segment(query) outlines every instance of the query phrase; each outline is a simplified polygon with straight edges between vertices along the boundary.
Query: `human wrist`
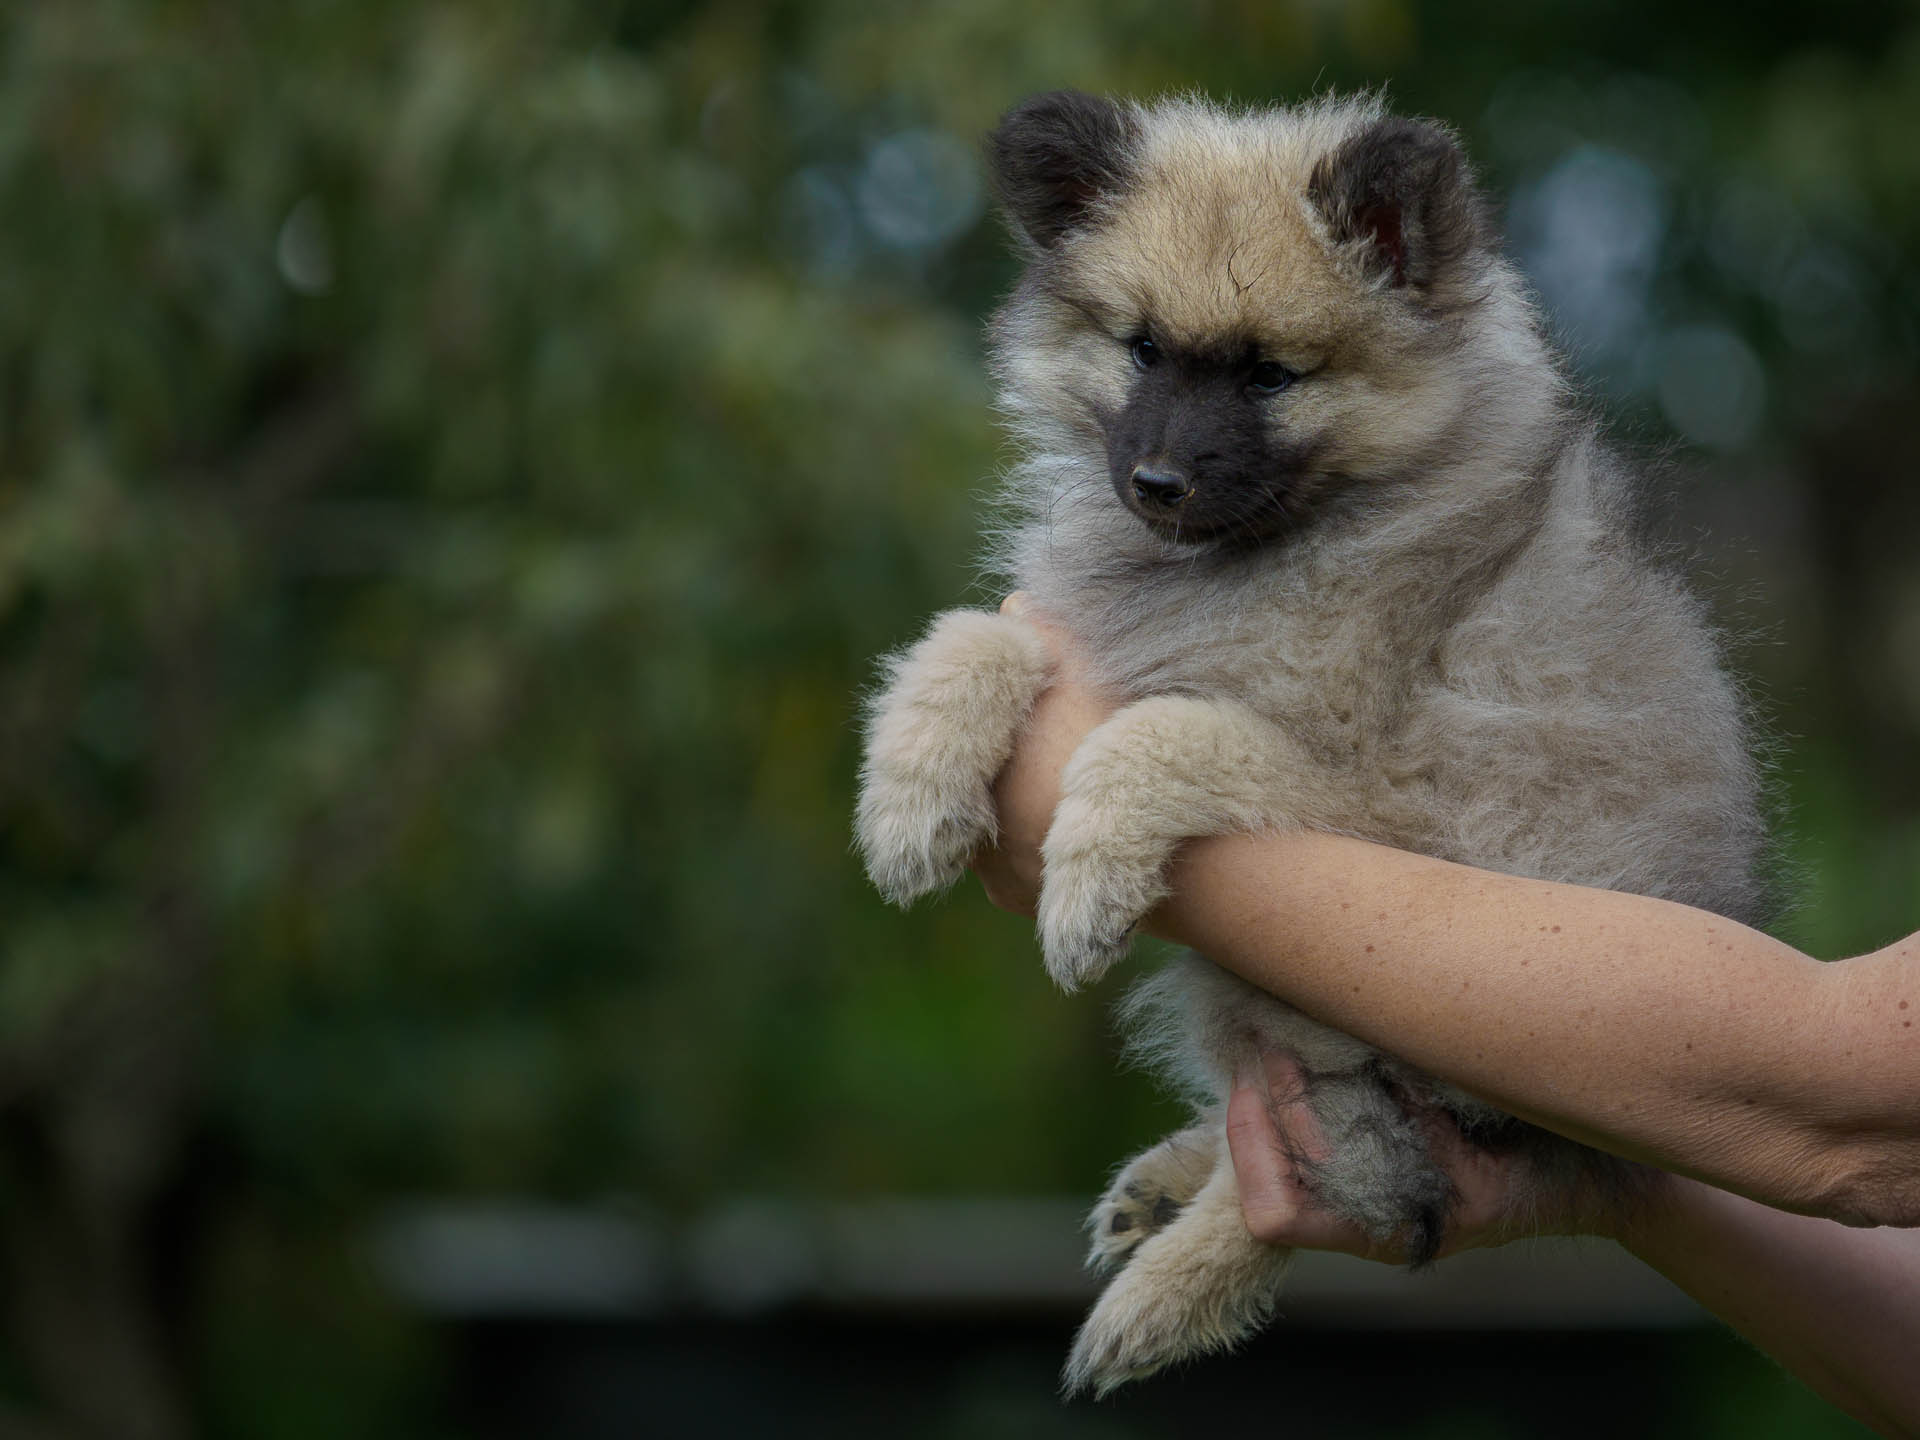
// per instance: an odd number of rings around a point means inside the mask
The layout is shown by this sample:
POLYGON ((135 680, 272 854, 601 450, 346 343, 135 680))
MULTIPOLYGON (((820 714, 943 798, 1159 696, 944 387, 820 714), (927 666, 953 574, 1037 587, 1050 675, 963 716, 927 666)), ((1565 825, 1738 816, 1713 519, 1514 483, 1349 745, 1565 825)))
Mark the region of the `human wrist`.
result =
POLYGON ((1290 907, 1301 900, 1295 892, 1300 857, 1292 852, 1304 843, 1325 838, 1304 832, 1264 832, 1196 836, 1181 843, 1167 869, 1168 894, 1142 922, 1144 932, 1223 960, 1255 953, 1272 962, 1288 951, 1293 929, 1285 923, 1290 907))
MULTIPOLYGON (((1060 799, 1064 771, 1081 742, 1113 712, 1115 701, 1087 682, 1077 659, 1069 650, 1061 653, 1056 679, 1035 701, 993 786, 996 822, 992 848, 973 858, 973 865, 994 905, 1030 917, 1035 911, 1042 875, 1041 851, 1060 799)), ((1024 606, 1012 607, 1012 596, 1002 610, 1037 625, 1035 618, 1024 606)), ((1041 626, 1043 634, 1059 649, 1059 633, 1041 626)))
POLYGON ((1591 1222, 1581 1232, 1612 1241, 1644 1262, 1656 1263, 1655 1257, 1667 1248, 1688 1210, 1701 1198, 1694 1192, 1713 1193, 1699 1182, 1667 1172, 1648 1168, 1640 1171, 1639 1183, 1623 1194, 1616 1190, 1607 1204, 1595 1208, 1591 1222))

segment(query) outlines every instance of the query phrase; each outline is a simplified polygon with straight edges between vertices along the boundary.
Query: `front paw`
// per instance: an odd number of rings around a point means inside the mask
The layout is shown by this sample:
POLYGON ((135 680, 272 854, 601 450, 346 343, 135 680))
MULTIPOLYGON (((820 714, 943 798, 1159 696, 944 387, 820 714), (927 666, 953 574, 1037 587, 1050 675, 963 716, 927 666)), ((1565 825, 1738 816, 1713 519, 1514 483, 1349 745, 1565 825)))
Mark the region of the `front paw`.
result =
POLYGON ((871 704, 856 824, 857 841, 874 884, 888 900, 902 905, 956 881, 973 855, 993 841, 997 826, 991 787, 1036 696, 1050 674, 1051 656, 1044 640, 1029 625, 1006 616, 956 610, 938 618, 920 643, 886 661, 887 687, 871 704))
POLYGON ((1148 907, 1130 907, 1087 865, 1070 866, 1047 864, 1037 911, 1038 928, 1047 971, 1062 990, 1069 992, 1099 981, 1128 951, 1136 923, 1148 907))
POLYGON ((1084 739, 1062 775, 1062 796, 1043 849, 1043 881, 1039 907, 1040 932, 1050 974, 1067 990, 1099 978, 1125 953, 1132 931, 1167 894, 1163 871, 1184 838, 1229 830, 1259 828, 1265 819, 1263 778, 1287 771, 1276 748, 1277 729, 1238 705, 1183 696, 1155 696, 1123 708, 1084 739))
POLYGON ((858 842, 871 881, 887 901, 904 907, 922 896, 950 887, 963 873, 972 856, 992 841, 994 820, 990 796, 983 792, 973 804, 955 808, 950 797, 926 792, 934 787, 917 788, 902 781, 875 780, 861 793, 856 824, 858 842))
POLYGON ((1058 985, 1069 991, 1097 981, 1127 953, 1134 930, 1168 892, 1162 873, 1173 848, 1172 842, 1133 833, 1107 820, 1107 807, 1070 787, 1043 846, 1043 880, 1038 906, 1038 926, 1047 968, 1058 985))

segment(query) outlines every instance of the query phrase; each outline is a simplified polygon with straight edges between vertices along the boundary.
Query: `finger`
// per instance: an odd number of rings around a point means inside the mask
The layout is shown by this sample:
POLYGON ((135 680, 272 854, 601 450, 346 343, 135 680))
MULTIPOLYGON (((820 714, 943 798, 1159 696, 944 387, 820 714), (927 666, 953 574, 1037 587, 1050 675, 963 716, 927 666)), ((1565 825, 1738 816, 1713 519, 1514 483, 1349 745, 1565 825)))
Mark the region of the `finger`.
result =
POLYGON ((1255 1073, 1238 1078, 1228 1102, 1226 1133, 1243 1215, 1254 1235, 1264 1239, 1284 1230, 1298 1214, 1300 1198, 1291 1163, 1270 1111, 1264 1075, 1255 1073))
POLYGON ((1294 1152, 1315 1165, 1324 1161, 1331 1155, 1331 1147, 1320 1124, 1308 1104, 1308 1086, 1306 1072, 1297 1059, 1289 1054, 1268 1052, 1261 1056, 1269 1111, 1274 1129, 1291 1144, 1294 1152))
POLYGON ((1422 1108, 1420 1116, 1433 1162, 1447 1175, 1452 1193, 1446 1240, 1441 1253, 1499 1243, 1510 1237, 1516 1203, 1526 1164, 1519 1155, 1493 1153, 1469 1141, 1452 1115, 1437 1105, 1422 1108))
POLYGON ((1332 1150, 1308 1106, 1305 1070, 1292 1057, 1268 1055, 1239 1079, 1229 1100, 1227 1133, 1244 1215, 1251 1233, 1264 1242, 1301 1248, 1335 1250, 1369 1259, 1395 1262, 1404 1258, 1395 1244, 1378 1242, 1356 1223, 1325 1208, 1306 1184, 1299 1161, 1325 1159, 1332 1150))
POLYGON ((1024 883, 1022 875, 1003 850, 990 846, 977 852, 968 862, 990 902, 999 909, 1031 918, 1035 913, 1037 898, 1031 886, 1024 883))
POLYGON ((1052 652, 1052 658, 1057 673, 1064 677, 1072 675, 1077 667, 1068 638, 1045 619, 1033 606, 1028 592, 1016 590, 1007 594, 1000 603, 999 614, 1022 621, 1037 631, 1052 652))
MULTIPOLYGON (((999 608, 1001 614, 1020 620, 1037 632, 1051 651, 1055 680, 1068 686, 1083 686, 1090 683, 1087 660, 1073 636, 1033 604, 1031 596, 1025 591, 1013 591, 1003 599, 999 608)), ((1110 696, 1088 697, 1104 717, 1115 708, 1114 699, 1110 696)))

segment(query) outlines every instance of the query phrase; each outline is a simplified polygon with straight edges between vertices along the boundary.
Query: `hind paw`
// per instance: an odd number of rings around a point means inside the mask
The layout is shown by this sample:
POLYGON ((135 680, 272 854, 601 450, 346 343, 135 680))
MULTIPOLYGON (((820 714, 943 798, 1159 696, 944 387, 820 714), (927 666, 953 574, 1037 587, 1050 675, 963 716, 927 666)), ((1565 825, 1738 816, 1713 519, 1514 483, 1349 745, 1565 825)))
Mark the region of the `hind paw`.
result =
MULTIPOLYGON (((1107 1287, 1077 1334, 1062 1376, 1062 1391, 1069 1395, 1091 1390, 1098 1398, 1172 1365, 1235 1346, 1259 1328, 1270 1312, 1278 1271, 1227 1277, 1208 1273, 1203 1259, 1172 1269, 1153 1267, 1137 1256, 1107 1287)), ((1154 1245, 1165 1246, 1170 1232, 1161 1231, 1154 1245)))
MULTIPOLYGON (((1105 1289, 1077 1336, 1061 1380, 1067 1394, 1089 1389, 1101 1395, 1171 1364, 1231 1347, 1252 1334, 1270 1317, 1291 1252, 1257 1243, 1244 1226, 1233 1169, 1217 1157, 1203 1185, 1170 1221, 1146 1239, 1105 1289)), ((1167 1147, 1158 1147, 1141 1159, 1150 1160, 1167 1147)))
POLYGON ((1124 1264, 1141 1243, 1173 1222, 1209 1176, 1218 1158, 1218 1132, 1210 1126, 1197 1126, 1167 1138, 1132 1161, 1120 1172, 1089 1216, 1089 1267, 1105 1272, 1124 1264))
POLYGON ((1162 1307, 1131 1303, 1131 1297, 1117 1297, 1118 1281, 1107 1290, 1076 1336, 1061 1378, 1062 1392, 1069 1396, 1088 1391, 1103 1399, 1124 1384, 1147 1377, 1188 1352, 1182 1338, 1183 1318, 1162 1307))

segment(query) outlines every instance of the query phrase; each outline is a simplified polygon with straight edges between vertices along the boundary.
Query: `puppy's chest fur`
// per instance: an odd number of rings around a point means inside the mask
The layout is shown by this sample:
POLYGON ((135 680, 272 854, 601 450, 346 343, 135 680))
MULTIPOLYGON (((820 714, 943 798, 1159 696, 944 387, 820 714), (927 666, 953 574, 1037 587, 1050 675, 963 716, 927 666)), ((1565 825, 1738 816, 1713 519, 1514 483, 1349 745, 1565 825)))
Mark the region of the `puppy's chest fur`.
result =
POLYGON ((1532 503, 1507 507, 1504 525, 1486 525, 1437 503, 1385 517, 1329 515, 1325 531, 1233 558, 1130 554, 1123 565, 1088 563, 1086 548, 1061 549, 1058 535, 1012 546, 1014 580, 1084 645, 1097 681, 1123 702, 1170 694, 1244 708, 1287 736, 1284 771, 1230 776, 1268 822, 1335 830, 1487 868, 1667 896, 1751 921, 1762 918, 1762 888, 1754 876, 1759 827, 1737 693, 1717 666, 1712 634, 1679 578, 1652 564, 1607 525, 1605 499, 1617 478, 1603 453, 1586 444, 1561 451, 1532 503))
MULTIPOLYGON (((1408 845, 1427 830, 1403 802, 1447 757, 1415 750, 1436 748, 1436 726, 1415 721, 1449 685, 1438 667, 1446 642, 1430 605, 1417 615, 1382 608, 1382 597, 1396 594, 1371 568, 1392 561, 1358 546, 1310 541, 1229 558, 1181 556, 1104 573, 1048 557, 1015 571, 1015 584, 1074 635, 1087 656, 1096 682, 1122 702, 1167 694, 1238 704, 1284 729, 1321 773, 1349 796, 1344 817, 1321 817, 1344 828, 1408 845)), ((1268 777, 1245 776, 1244 783, 1257 790, 1268 777)))

